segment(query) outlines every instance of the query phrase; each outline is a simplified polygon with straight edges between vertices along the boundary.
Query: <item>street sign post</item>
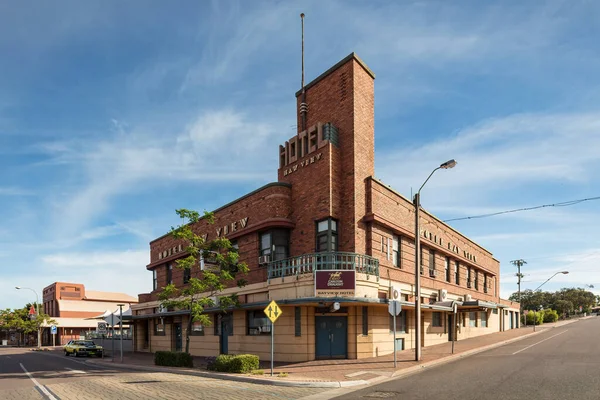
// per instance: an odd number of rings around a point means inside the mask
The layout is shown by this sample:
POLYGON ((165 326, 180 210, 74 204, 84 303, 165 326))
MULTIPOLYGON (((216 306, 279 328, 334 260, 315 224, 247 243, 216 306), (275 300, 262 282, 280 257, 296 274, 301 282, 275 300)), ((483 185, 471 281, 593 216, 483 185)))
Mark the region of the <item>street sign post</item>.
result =
POLYGON ((101 336, 101 345, 103 349, 102 354, 102 358, 104 358, 104 347, 103 343, 104 337, 107 333, 107 323, 105 322, 98 322, 97 327, 97 331, 101 336))
POLYGON ((105 320, 107 324, 111 325, 112 329, 111 342, 112 346, 111 355, 111 361, 114 362, 114 340, 115 328, 115 324, 118 324, 120 321, 119 317, 115 316, 114 314, 110 314, 103 319, 105 320))
POLYGON ((274 324, 277 319, 282 315, 282 311, 274 300, 263 310, 269 320, 271 321, 271 376, 273 376, 274 354, 274 324))
POLYGON ((457 315, 458 305, 457 303, 453 303, 453 316, 452 320, 453 324, 452 328, 451 328, 453 332, 452 343, 452 354, 454 354, 454 342, 456 341, 457 327, 457 315))
POLYGON ((392 300, 389 302, 388 309, 389 313, 392 315, 393 319, 393 341, 394 363, 394 368, 398 367, 397 366, 396 345, 396 316, 400 315, 401 309, 401 303, 397 300, 392 300))
POLYGON ((53 337, 53 348, 55 345, 55 341, 57 330, 57 329, 56 325, 51 325, 51 333, 53 337))

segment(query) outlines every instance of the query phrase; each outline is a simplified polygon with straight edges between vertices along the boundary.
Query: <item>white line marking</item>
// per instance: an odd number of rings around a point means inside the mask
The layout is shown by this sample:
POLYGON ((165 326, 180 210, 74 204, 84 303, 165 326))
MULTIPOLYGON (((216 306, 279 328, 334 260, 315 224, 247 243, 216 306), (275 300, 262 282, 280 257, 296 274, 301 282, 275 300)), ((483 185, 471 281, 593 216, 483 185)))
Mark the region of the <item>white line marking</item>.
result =
POLYGON ((47 396, 48 400, 59 400, 55 397, 42 385, 28 372, 22 363, 20 363, 21 368, 22 368, 25 373, 31 380, 36 386, 38 388, 47 396))
POLYGON ((74 373, 81 374, 86 374, 86 372, 81 370, 77 370, 70 368, 66 367, 66 369, 74 373))
POLYGON ((542 340, 538 342, 519 350, 512 354, 513 355, 517 354, 532 347, 545 341, 560 335, 568 331, 568 329, 566 330, 561 332, 557 334, 542 340))

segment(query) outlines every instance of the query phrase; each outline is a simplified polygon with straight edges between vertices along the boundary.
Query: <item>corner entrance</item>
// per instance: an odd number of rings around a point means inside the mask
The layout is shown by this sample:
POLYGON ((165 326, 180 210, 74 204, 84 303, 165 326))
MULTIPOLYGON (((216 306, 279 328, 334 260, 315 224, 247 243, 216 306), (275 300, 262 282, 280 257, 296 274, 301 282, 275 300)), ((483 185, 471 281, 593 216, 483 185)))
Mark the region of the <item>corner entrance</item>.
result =
POLYGON ((347 358, 347 316, 315 316, 316 346, 315 359, 343 359, 347 358))

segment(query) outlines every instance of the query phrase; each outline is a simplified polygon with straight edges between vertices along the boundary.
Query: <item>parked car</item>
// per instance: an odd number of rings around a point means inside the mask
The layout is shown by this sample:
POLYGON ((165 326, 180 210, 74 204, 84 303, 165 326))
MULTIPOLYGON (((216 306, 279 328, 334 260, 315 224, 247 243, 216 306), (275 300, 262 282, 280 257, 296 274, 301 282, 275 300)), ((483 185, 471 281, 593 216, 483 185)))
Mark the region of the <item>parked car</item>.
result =
POLYGON ((77 357, 80 356, 96 356, 101 357, 103 353, 103 347, 95 344, 92 340, 70 340, 64 347, 64 352, 65 356, 74 355, 77 357))

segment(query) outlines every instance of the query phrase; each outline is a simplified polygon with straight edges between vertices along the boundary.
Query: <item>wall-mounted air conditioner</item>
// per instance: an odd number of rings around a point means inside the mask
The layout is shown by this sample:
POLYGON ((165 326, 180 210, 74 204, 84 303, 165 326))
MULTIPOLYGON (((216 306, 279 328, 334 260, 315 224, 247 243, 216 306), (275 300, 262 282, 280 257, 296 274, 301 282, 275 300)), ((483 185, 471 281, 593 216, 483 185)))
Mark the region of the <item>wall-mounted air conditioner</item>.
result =
POLYGON ((258 261, 259 265, 264 265, 269 263, 270 261, 270 255, 259 256, 258 261))
POLYGON ((465 296, 465 302, 471 301, 472 300, 472 296, 468 294, 466 295, 465 296))
POLYGON ((437 275, 437 270, 431 269, 429 271, 429 276, 432 277, 436 277, 437 275))
POLYGON ((401 291, 399 287, 395 286, 391 286, 390 288, 390 292, 388 298, 391 300, 400 300, 401 298, 401 291))
POLYGON ((471 288, 472 286, 472 282, 471 281, 467 281, 467 288, 471 288))
POLYGON ((439 291, 439 301, 445 301, 447 300, 447 296, 448 294, 447 290, 443 289, 442 289, 440 290, 439 291))

